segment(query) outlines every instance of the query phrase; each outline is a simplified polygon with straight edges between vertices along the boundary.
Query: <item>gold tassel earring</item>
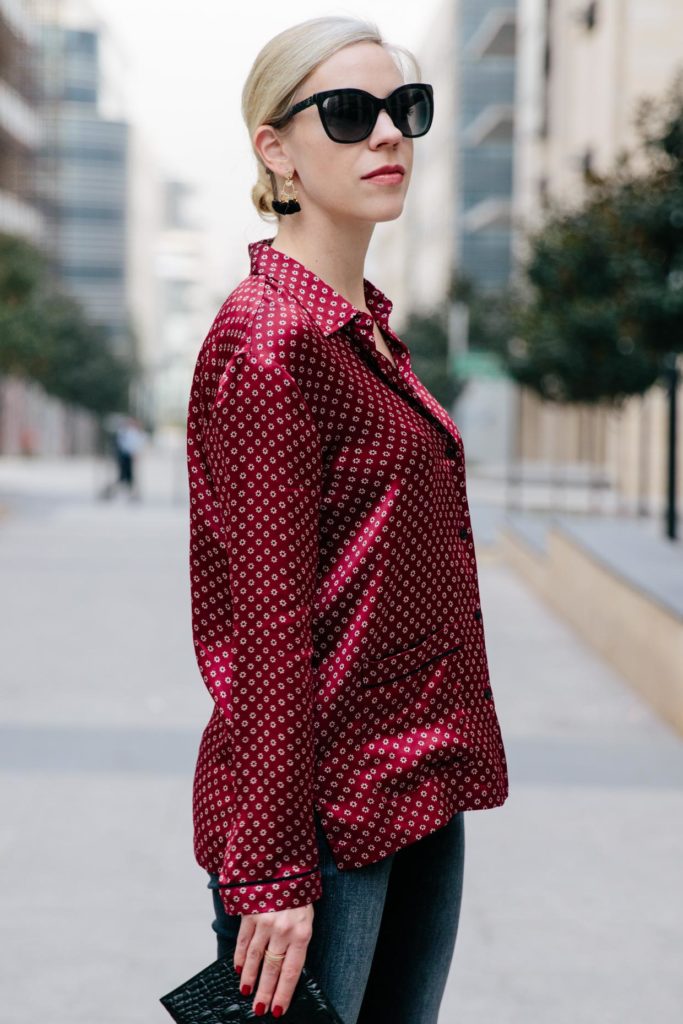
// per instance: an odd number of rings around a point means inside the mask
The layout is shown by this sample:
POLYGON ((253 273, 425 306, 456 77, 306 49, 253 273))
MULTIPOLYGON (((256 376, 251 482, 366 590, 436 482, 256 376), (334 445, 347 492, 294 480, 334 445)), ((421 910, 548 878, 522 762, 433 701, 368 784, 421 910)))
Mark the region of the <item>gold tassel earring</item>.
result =
POLYGON ((293 171, 289 171, 286 176, 283 188, 282 198, 278 198, 276 180, 274 174, 273 177, 275 197, 272 202, 272 207, 276 212, 284 215, 295 213, 301 210, 293 180, 293 171))

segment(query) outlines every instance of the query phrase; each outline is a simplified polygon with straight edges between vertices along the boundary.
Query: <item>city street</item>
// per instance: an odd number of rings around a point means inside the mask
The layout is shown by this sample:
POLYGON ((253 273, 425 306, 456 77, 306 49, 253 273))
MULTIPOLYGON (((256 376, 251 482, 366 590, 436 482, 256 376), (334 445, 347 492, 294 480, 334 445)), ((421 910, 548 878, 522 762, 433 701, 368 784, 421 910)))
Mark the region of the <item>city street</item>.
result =
MULTIPOLYGON (((93 460, 0 459, 0 539, 2 679, 0 716, 2 799, 0 816, 2 1021, 8 1024, 151 1024, 169 1019, 157 999, 215 958, 211 897, 192 851, 191 787, 195 753, 212 705, 194 660, 190 626, 185 478, 181 448, 148 448, 141 467, 141 501, 97 499, 108 470, 93 460)), ((683 743, 626 684, 529 591, 504 563, 493 542, 477 545, 484 621, 494 693, 509 762, 511 792, 503 808, 467 814, 465 884, 458 940, 440 1024, 679 1024, 683 1010, 683 977, 680 966, 683 932, 683 743)), ((476 543, 478 522, 495 522, 496 510, 471 502, 476 543)))

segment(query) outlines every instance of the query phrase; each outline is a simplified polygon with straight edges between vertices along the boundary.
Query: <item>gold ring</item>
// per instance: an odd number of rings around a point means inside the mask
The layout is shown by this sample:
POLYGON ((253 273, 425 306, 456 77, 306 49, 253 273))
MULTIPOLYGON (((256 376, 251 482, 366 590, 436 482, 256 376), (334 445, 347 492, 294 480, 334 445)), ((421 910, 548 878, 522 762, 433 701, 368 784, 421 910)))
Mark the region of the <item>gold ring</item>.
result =
POLYGON ((286 957, 286 953, 276 954, 272 953, 266 948, 264 952, 264 958, 271 962, 278 963, 286 957))

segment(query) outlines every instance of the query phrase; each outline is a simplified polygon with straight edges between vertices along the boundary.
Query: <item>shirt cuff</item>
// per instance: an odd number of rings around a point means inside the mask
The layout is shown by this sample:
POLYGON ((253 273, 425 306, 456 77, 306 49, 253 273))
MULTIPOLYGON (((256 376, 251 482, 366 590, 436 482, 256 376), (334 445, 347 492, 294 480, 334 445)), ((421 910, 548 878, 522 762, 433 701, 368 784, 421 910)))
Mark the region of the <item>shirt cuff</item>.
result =
POLYGON ((289 876, 285 875, 274 879, 260 879, 256 882, 226 884, 219 881, 218 890, 226 913, 230 915, 262 913, 305 906, 322 897, 322 884, 320 868, 315 868, 289 876))

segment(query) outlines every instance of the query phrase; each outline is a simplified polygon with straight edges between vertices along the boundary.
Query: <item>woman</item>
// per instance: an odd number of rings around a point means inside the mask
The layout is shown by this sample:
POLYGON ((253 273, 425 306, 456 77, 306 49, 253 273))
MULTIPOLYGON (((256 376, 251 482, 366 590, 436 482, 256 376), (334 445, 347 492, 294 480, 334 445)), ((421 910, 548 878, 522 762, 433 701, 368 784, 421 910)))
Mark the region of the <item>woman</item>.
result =
POLYGON ((277 234, 249 245, 250 272, 222 305, 198 355, 188 412, 192 604, 197 662, 215 705, 199 749, 193 799, 196 861, 210 874, 219 957, 237 937, 234 960, 257 1014, 286 1012, 305 961, 346 1023, 435 1024, 451 961, 459 916, 464 858, 464 810, 501 806, 508 794, 506 760, 489 682, 461 438, 456 425, 413 373, 409 349, 388 324, 392 303, 362 272, 374 225, 401 215, 411 174, 414 143, 432 124, 432 90, 415 69, 406 81, 400 58, 412 55, 383 41, 374 26, 341 16, 305 21, 273 38, 259 53, 243 89, 243 111, 260 169, 252 200, 264 218, 277 214, 277 234))

